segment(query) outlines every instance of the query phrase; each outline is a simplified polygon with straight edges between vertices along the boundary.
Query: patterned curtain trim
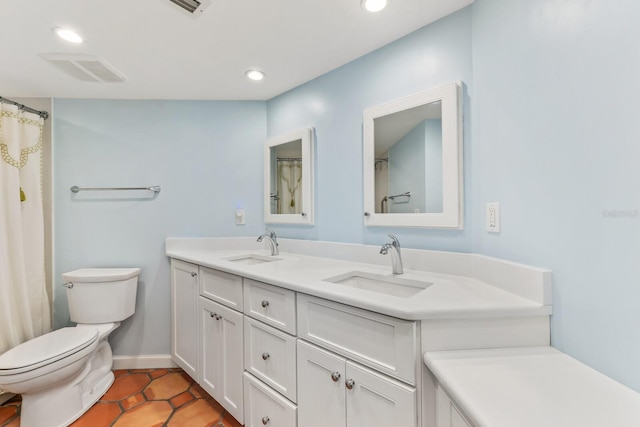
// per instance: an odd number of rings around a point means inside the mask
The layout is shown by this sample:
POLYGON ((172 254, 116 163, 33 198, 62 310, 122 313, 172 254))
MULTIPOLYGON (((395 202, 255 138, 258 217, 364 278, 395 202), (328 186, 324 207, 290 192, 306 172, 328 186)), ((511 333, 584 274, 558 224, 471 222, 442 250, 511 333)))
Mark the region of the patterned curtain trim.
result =
POLYGON ((15 113, 7 111, 0 112, 0 117, 8 117, 17 119, 20 124, 36 126, 39 128, 40 132, 38 143, 30 147, 25 148, 20 151, 20 157, 19 161, 11 157, 8 151, 8 145, 3 142, 2 125, 0 120, 0 154, 2 158, 6 163, 19 169, 20 169, 26 165, 28 161, 29 154, 37 153, 42 149, 43 133, 43 126, 39 121, 22 117, 15 113))

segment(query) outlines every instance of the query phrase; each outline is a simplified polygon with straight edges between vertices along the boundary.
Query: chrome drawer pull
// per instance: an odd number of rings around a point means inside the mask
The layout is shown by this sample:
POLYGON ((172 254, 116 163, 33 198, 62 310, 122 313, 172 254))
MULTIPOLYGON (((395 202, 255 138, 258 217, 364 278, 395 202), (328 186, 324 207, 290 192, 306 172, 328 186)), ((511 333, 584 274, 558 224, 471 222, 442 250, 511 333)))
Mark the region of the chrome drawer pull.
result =
POLYGON ((268 300, 264 300, 261 302, 261 306, 264 308, 265 308, 269 306, 269 302, 268 300))
POLYGON ((195 272, 191 272, 191 277, 196 277, 197 275, 197 273, 195 272))
POLYGON ((336 371, 331 374, 331 379, 335 382, 336 382, 340 379, 341 375, 340 373, 336 371))
POLYGON ((350 390, 353 389, 354 385, 355 385, 355 381, 352 379, 347 379, 345 383, 346 388, 350 390))
POLYGON ((262 418, 262 423, 263 425, 267 425, 267 424, 270 420, 271 419, 267 416, 266 416, 262 418))
POLYGON ((266 361, 266 360, 270 358, 270 354, 266 352, 262 354, 262 359, 266 361))

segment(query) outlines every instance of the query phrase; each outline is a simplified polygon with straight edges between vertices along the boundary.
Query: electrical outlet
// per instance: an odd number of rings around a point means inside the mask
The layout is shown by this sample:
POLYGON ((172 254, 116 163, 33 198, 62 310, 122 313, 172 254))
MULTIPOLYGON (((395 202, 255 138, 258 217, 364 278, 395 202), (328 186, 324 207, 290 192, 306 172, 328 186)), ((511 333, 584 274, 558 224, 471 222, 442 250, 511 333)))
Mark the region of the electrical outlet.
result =
POLYGON ((500 203, 486 203, 486 228, 488 232, 495 233, 500 233, 500 203))
POLYGON ((238 225, 245 225, 245 210, 243 209, 237 209, 235 212, 235 224, 238 225))

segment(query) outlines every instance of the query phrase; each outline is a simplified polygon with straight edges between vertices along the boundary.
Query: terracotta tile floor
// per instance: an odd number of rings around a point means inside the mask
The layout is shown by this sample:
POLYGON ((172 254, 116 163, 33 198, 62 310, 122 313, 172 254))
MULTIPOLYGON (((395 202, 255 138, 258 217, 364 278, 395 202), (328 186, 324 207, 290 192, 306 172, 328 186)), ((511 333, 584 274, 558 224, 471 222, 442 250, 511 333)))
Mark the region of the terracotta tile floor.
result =
MULTIPOLYGON (((241 425, 187 375, 181 369, 144 369, 140 370, 115 370, 115 382, 103 397, 79 419, 70 426, 73 427, 240 427, 241 425)), ((17 396, 0 406, 0 427, 20 427, 20 397, 17 396)))

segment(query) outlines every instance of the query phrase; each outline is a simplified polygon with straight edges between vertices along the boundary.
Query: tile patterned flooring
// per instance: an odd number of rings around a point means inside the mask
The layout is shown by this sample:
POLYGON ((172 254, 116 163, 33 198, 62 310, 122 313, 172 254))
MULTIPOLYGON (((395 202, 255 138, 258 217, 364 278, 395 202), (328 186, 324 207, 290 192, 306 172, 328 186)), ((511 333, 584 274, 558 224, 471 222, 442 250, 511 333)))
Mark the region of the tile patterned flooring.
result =
MULTIPOLYGON (((239 427, 242 426, 181 369, 139 369, 135 370, 115 370, 115 382, 102 398, 80 418, 71 425, 71 427, 239 427)), ((17 396, 0 406, 0 427, 20 427, 20 397, 17 396)))

